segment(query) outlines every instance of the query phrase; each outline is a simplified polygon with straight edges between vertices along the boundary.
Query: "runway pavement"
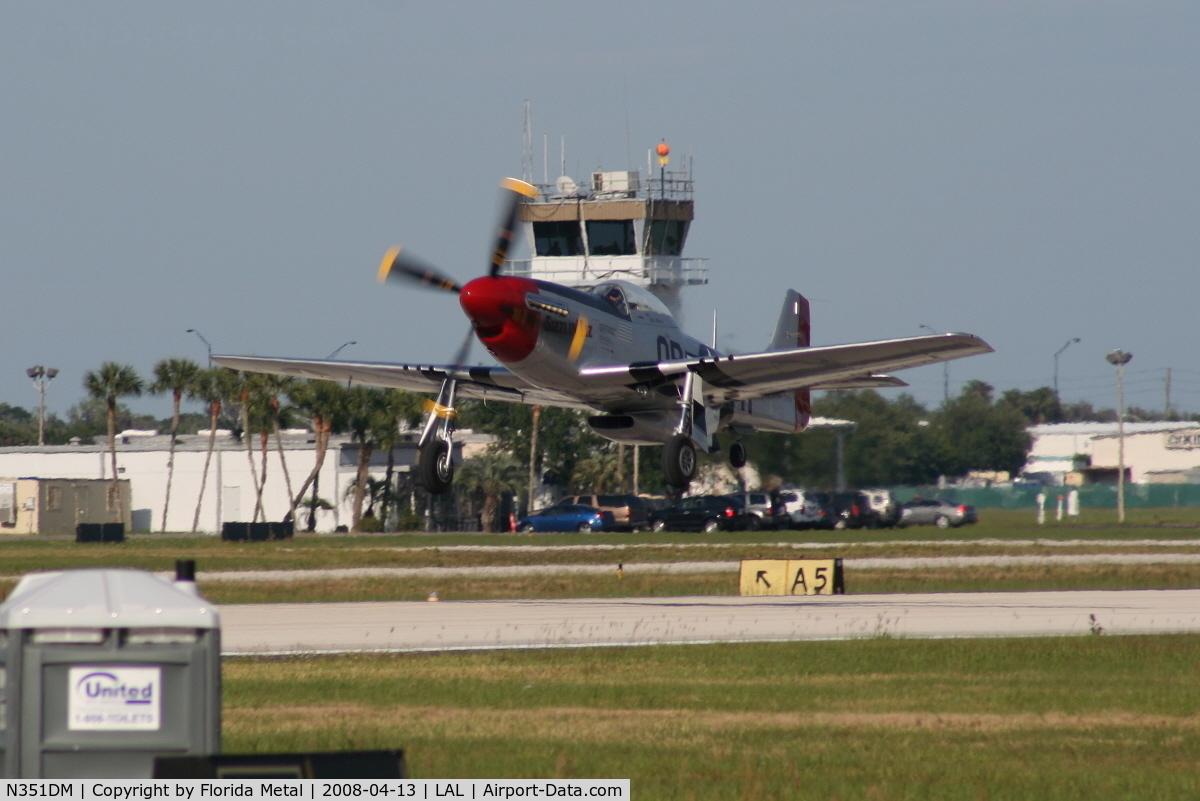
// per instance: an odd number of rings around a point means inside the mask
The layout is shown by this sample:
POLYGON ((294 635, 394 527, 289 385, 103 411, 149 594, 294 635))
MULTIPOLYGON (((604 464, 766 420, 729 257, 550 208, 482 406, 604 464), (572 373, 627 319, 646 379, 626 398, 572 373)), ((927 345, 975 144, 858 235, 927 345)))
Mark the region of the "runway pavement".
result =
POLYGON ((322 652, 392 652, 518 648, 549 648, 662 644, 847 639, 886 636, 925 638, 1200 632, 1200 590, 1129 590, 1033 592, 857 595, 810 597, 695 597, 492 601, 231 605, 221 607, 223 653, 227 655, 284 654, 322 652))

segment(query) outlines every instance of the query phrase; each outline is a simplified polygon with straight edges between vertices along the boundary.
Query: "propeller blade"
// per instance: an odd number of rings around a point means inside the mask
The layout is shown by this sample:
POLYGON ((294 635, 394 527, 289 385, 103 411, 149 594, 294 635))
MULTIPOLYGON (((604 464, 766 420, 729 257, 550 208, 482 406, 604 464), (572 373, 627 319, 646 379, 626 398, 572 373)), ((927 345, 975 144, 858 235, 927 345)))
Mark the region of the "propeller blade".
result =
POLYGON ((473 326, 468 329, 467 334, 456 354, 453 364, 455 373, 463 368, 468 358, 469 353, 475 337, 474 328, 473 326))
POLYGON ((587 317, 581 314, 577 319, 575 329, 568 352, 568 360, 573 363, 577 360, 583 348, 590 329, 590 325, 587 317))
POLYGON ((514 237, 518 211, 523 197, 534 197, 538 196, 538 190, 533 185, 514 178, 505 178, 501 184, 502 188, 512 193, 508 205, 500 225, 489 271, 489 276, 494 278, 498 275, 506 259, 514 237))
POLYGON ((417 284, 439 290, 459 293, 462 287, 447 275, 413 257, 403 253, 401 248, 397 246, 390 249, 385 253, 377 275, 379 282, 392 281, 417 284))

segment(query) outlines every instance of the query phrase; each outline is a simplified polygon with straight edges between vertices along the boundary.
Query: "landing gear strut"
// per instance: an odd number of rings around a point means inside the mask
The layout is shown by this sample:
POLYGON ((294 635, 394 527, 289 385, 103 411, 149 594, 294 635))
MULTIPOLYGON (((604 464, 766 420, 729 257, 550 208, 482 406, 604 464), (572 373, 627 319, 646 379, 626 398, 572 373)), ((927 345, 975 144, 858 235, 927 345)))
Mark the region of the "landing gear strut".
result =
POLYGON ((456 380, 448 378, 443 383, 436 400, 428 404, 429 413, 419 443, 418 474, 422 485, 430 494, 442 494, 451 489, 454 471, 452 438, 454 429, 456 390, 456 380))
MULTIPOLYGON (((668 486, 682 494, 695 476, 697 466, 695 445, 693 441, 693 433, 697 422, 694 418, 694 407, 698 406, 702 415, 704 411, 703 402, 696 402, 697 378, 695 373, 689 371, 685 376, 679 399, 680 416, 674 435, 665 443, 662 456, 664 477, 668 486)), ((707 430, 704 419, 699 421, 705 432, 706 441, 712 442, 707 436, 707 430)))

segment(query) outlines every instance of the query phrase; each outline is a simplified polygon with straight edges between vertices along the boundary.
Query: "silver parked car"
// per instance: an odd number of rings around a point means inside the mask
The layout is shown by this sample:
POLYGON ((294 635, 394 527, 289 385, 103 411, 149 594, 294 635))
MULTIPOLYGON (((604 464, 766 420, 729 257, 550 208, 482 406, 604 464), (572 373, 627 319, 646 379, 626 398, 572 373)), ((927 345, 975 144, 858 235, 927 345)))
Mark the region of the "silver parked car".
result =
POLYGON ((935 525, 940 528, 958 527, 965 524, 977 522, 978 516, 974 506, 962 504, 954 504, 948 501, 932 499, 924 499, 919 496, 902 505, 898 527, 904 527, 910 525, 935 525))
POLYGON ((750 491, 740 494, 736 493, 730 494, 734 497, 740 497, 743 501, 747 515, 746 526, 752 530, 776 528, 775 506, 769 493, 761 491, 750 491))

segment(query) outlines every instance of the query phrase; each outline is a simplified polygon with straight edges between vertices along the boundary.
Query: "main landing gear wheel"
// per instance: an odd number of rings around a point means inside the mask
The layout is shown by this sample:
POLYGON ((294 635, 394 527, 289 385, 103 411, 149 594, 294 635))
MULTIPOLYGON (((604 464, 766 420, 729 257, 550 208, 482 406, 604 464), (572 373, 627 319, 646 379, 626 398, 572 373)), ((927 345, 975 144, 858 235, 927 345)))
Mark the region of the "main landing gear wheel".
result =
POLYGON ((696 469, 696 454, 694 444, 689 436, 682 434, 676 434, 664 445, 663 458, 664 477, 668 485, 680 488, 686 488, 695 475, 696 469))
POLYGON ((739 441, 734 441, 729 448, 729 460, 732 467, 736 469, 744 467, 747 460, 747 456, 745 446, 739 441))
POLYGON ((444 440, 434 436, 420 450, 418 467, 421 483, 427 491, 433 494, 442 494, 450 489, 453 479, 454 469, 450 444, 444 440))

